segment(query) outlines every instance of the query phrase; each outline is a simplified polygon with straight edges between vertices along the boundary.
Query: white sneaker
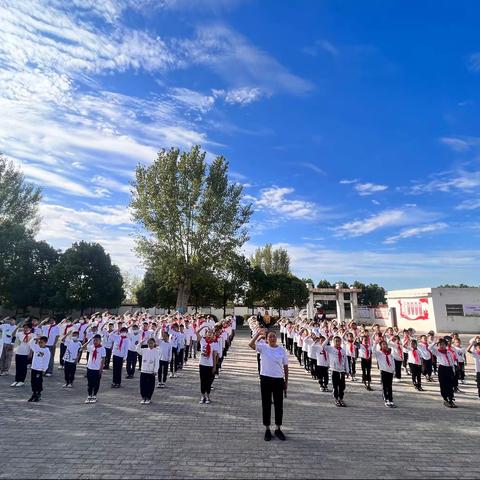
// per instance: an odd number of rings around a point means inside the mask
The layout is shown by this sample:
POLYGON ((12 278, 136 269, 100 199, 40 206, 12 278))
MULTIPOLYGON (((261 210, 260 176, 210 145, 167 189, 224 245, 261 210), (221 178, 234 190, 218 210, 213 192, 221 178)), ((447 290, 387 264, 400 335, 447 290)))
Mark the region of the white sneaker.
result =
POLYGON ((199 404, 203 404, 206 403, 206 398, 204 397, 203 396, 199 402, 199 404))
POLYGON ((175 378, 173 373, 170 373, 169 378, 175 378))
POLYGON ((206 398, 204 403, 206 404, 210 404, 211 402, 212 401, 208 398, 206 398))
POLYGON ((17 382, 16 387, 21 387, 25 385, 25 383, 23 382, 17 382))
POLYGON ((141 404, 145 404, 146 402, 143 398, 140 403, 141 404))
POLYGON ((388 401, 386 401, 384 402, 386 407, 390 407, 390 402, 388 401))
POLYGON ((151 400, 145 400, 144 403, 146 404, 150 404, 151 402, 151 400))
POLYGON ((62 388, 67 388, 68 386, 68 384, 64 384, 63 386, 62 384, 62 388))
POLYGON ((165 388, 166 386, 166 384, 165 383, 161 383, 160 386, 160 388, 165 388))
POLYGON ((50 377, 53 375, 51 373, 47 373, 46 372, 45 377, 50 377))
POLYGON ((69 384, 65 387, 68 388, 73 388, 73 384, 69 384))
POLYGON ((12 387, 16 387, 18 382, 14 382, 9 386, 12 387))
POLYGON ((97 401, 97 397, 95 396, 94 395, 91 399, 91 403, 96 403, 97 401))
POLYGON ((397 378, 394 379, 395 383, 400 383, 401 381, 401 379, 397 378))
POLYGON ((58 370, 63 370, 64 368, 61 364, 59 367, 58 365, 58 370))
POLYGON ((84 403, 87 404, 91 403, 92 401, 92 397, 89 396, 89 398, 88 396, 84 403))

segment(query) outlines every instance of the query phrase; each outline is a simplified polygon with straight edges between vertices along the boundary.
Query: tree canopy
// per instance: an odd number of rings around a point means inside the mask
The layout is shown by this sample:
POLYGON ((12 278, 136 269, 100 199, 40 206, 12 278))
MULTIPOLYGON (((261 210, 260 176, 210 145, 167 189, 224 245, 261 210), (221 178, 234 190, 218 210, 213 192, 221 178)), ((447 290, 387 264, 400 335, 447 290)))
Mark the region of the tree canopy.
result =
POLYGON ((250 257, 250 262, 254 267, 256 266, 260 268, 268 275, 273 273, 284 274, 290 274, 290 257, 286 249, 280 247, 273 250, 272 244, 267 244, 263 247, 260 247, 256 249, 254 254, 250 257))
POLYGON ((160 151, 154 163, 149 166, 137 166, 131 201, 134 221, 142 228, 137 237, 137 250, 145 262, 161 279, 165 279, 169 287, 178 289, 176 307, 184 311, 190 296, 194 275, 220 270, 248 239, 246 225, 252 213, 251 205, 244 202, 242 186, 228 181, 228 162, 221 155, 208 164, 199 146, 194 146, 190 151, 184 152, 174 149, 160 151))

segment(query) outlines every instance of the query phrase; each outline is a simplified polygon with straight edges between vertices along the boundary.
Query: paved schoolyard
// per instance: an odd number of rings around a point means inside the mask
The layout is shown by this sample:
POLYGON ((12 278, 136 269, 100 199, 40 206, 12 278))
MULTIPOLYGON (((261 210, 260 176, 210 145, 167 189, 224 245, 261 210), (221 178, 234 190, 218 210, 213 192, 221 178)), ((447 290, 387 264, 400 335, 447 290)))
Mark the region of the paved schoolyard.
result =
POLYGON ((178 379, 169 380, 167 390, 156 390, 153 405, 139 405, 138 379, 124 380, 122 390, 110 390, 111 372, 105 371, 97 405, 84 405, 86 381, 83 377, 84 366, 80 367, 74 389, 62 390, 62 371, 55 370, 54 376, 45 380, 43 399, 39 404, 26 403, 30 388, 17 389, 9 388, 13 376, 0 377, 0 478, 292 478, 480 478, 480 401, 476 396, 471 367, 468 368, 468 384, 457 398, 458 410, 444 408, 438 392, 438 384, 425 384, 426 392, 415 392, 406 380, 400 385, 394 384, 394 396, 399 409, 391 410, 384 407, 375 370, 374 392, 367 392, 358 384, 348 383, 345 399, 348 409, 334 407, 330 394, 320 393, 318 387, 292 359, 289 395, 285 405, 285 422, 286 443, 275 439, 269 443, 264 442, 255 354, 247 348, 248 334, 245 330, 239 333, 225 362, 220 381, 216 381, 212 405, 199 405, 197 364, 189 364, 178 379))

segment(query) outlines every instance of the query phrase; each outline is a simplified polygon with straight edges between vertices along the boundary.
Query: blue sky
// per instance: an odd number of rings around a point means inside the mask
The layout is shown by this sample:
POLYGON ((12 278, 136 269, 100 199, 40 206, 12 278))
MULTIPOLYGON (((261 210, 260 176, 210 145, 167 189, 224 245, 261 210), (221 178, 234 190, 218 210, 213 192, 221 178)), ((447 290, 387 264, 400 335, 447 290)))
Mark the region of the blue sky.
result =
POLYGON ((137 162, 150 163, 159 149, 175 146, 185 149, 199 142, 211 157, 222 153, 230 161, 232 179, 245 185, 245 193, 256 208, 246 253, 268 242, 288 248, 296 275, 335 280, 377 282, 389 288, 408 288, 460 282, 478 285, 480 266, 480 140, 479 123, 480 37, 478 30, 480 7, 477 2, 334 1, 172 0, 0 1, 0 150, 22 167, 28 179, 43 186, 44 198, 41 208, 43 223, 38 236, 63 249, 76 240, 100 241, 123 269, 139 273, 142 269, 133 253, 132 226, 128 210, 128 185, 137 162))

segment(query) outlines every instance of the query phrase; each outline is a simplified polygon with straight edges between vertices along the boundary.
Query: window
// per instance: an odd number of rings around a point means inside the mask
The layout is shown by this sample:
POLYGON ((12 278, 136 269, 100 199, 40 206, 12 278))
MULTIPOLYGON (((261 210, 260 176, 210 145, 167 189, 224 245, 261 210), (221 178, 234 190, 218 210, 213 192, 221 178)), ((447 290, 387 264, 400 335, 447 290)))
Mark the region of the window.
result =
POLYGON ((446 304, 446 308, 447 316, 464 316, 464 314, 463 305, 459 304, 446 304))

